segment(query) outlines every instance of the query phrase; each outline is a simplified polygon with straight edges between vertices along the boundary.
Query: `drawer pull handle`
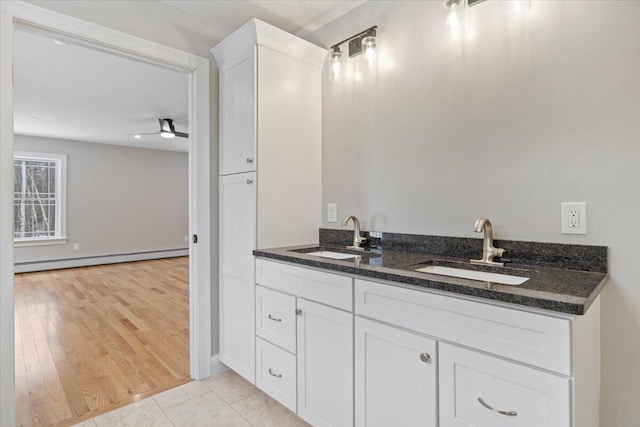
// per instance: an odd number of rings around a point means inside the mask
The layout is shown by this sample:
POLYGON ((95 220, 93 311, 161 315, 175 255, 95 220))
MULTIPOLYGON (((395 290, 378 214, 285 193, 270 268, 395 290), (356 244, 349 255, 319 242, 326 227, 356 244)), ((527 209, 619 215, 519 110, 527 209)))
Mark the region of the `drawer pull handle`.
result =
POLYGON ((431 357, 429 353, 421 353, 420 356, 421 361, 425 363, 430 363, 431 361, 431 357))
POLYGON ((277 374, 273 373, 271 368, 269 368, 268 371, 269 374, 275 377, 280 378, 282 377, 282 374, 277 374))
POLYGON ((251 164, 253 163, 253 159, 251 158, 246 158, 246 162, 247 164, 251 164))
POLYGON ((478 399, 479 403, 483 405, 486 408, 494 412, 502 415, 511 416, 518 416, 517 412, 513 411, 505 411, 499 410, 491 406, 485 402, 482 398, 478 397, 478 399))
POLYGON ((275 318, 270 315, 272 314, 269 314, 268 317, 271 320, 276 322, 280 322, 283 320, 280 318, 275 318))
POLYGON ((251 179, 247 179, 246 182, 246 184, 250 184, 249 185, 253 184, 253 180, 251 179))
POLYGON ((296 309, 295 312, 296 315, 298 316, 302 316, 302 310, 300 309, 296 309))

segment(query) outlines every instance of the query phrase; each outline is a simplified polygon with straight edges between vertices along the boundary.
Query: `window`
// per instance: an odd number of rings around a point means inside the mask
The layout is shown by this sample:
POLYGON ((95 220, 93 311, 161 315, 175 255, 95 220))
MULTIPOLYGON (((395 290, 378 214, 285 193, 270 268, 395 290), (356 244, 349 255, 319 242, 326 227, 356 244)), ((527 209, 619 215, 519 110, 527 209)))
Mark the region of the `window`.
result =
POLYGON ((66 156, 57 154, 14 152, 14 245, 19 246, 66 243, 64 208, 65 202, 66 156))

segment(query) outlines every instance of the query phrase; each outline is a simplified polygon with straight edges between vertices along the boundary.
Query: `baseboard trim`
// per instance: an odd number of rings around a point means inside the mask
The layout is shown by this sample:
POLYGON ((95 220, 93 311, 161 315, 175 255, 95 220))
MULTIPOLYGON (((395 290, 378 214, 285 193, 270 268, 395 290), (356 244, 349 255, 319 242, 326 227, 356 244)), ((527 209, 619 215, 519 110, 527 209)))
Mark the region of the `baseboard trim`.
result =
POLYGON ((230 369, 225 364, 221 362, 219 354, 218 354, 211 356, 211 376, 214 376, 221 373, 226 371, 230 369))
POLYGON ((137 261, 167 258, 185 256, 189 256, 189 248, 177 249, 132 253, 96 256, 65 259, 24 262, 14 264, 14 273, 34 272, 59 269, 80 267, 101 265, 137 261))

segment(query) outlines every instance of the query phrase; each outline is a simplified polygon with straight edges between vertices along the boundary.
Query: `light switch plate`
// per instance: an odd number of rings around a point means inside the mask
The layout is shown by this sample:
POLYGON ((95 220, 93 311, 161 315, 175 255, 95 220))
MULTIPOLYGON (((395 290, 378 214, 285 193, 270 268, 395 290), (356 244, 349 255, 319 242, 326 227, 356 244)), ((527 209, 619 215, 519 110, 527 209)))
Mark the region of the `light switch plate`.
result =
POLYGON ((587 221, 586 202, 575 202, 573 203, 562 203, 562 234, 587 234, 587 221))
POLYGON ((337 221, 337 204, 335 203, 328 203, 327 208, 327 221, 330 223, 336 223, 337 221))

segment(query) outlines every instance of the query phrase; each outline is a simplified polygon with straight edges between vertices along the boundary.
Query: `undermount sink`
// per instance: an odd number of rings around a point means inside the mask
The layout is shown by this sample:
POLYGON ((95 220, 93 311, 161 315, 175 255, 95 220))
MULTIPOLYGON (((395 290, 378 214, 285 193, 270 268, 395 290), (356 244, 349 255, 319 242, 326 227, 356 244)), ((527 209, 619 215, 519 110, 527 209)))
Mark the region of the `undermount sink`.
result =
POLYGON ((361 256, 354 254, 343 253, 328 251, 320 250, 322 251, 318 251, 307 253, 305 254, 315 256, 326 258, 341 260, 346 259, 357 258, 361 256))
POLYGON ((492 273, 480 271, 431 265, 423 268, 416 269, 415 271, 433 274, 481 281, 507 285, 517 286, 522 284, 529 280, 529 277, 524 277, 505 274, 492 273))

